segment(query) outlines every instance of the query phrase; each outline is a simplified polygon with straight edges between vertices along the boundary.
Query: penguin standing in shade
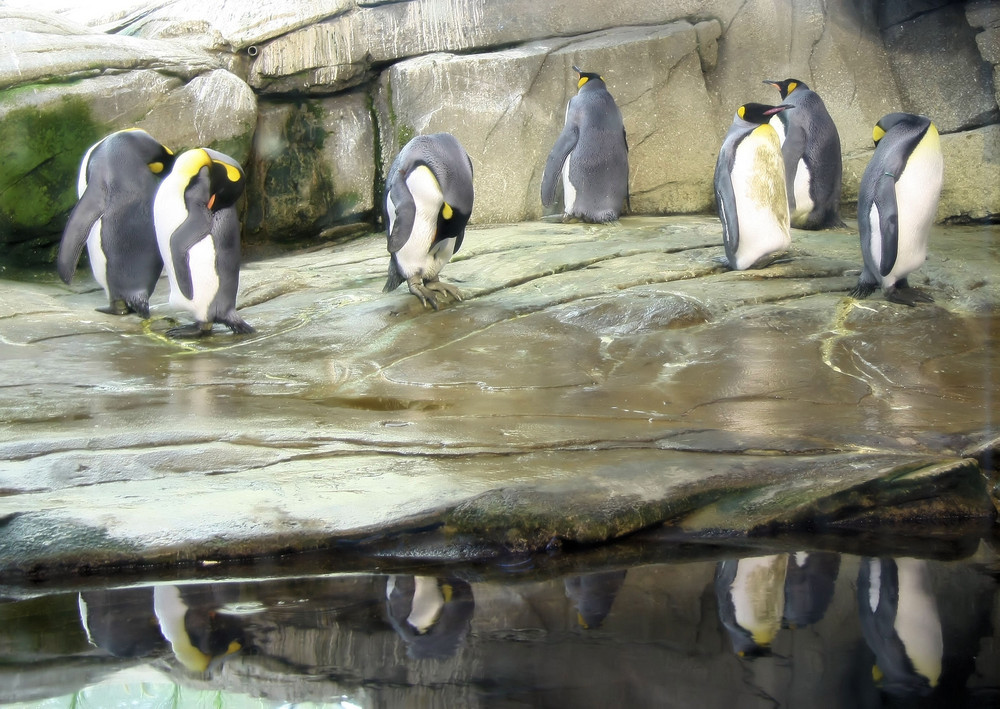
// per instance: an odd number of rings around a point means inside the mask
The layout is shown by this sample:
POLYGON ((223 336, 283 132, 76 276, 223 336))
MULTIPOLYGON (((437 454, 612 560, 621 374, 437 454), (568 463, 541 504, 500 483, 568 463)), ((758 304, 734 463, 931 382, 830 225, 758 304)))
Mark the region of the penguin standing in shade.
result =
POLYGON ((149 298, 161 273, 163 264, 156 242, 152 212, 153 201, 162 175, 169 171, 174 159, 172 152, 143 130, 133 129, 113 133, 89 148, 82 161, 78 182, 79 201, 72 211, 64 229, 57 256, 57 272, 67 285, 73 278, 81 252, 86 243, 93 276, 108 295, 109 305, 98 311, 121 316, 134 311, 144 318, 149 318, 149 298))
POLYGON ((562 175, 564 194, 564 222, 576 218, 585 222, 602 223, 617 220, 628 199, 628 149, 622 116, 602 77, 598 73, 585 72, 574 66, 573 70, 579 74, 578 94, 570 99, 566 110, 565 125, 547 159, 541 185, 541 199, 544 206, 554 203, 558 175, 562 175))
POLYGON ((771 117, 789 108, 787 105, 771 106, 755 103, 749 103, 739 107, 722 144, 715 171, 714 182, 719 216, 722 224, 726 263, 734 270, 763 267, 771 263, 778 254, 790 246, 789 217, 782 155, 777 133, 769 123, 771 117))
POLYGON ((234 204, 243 192, 245 180, 242 168, 233 158, 210 149, 200 148, 185 152, 176 159, 174 167, 157 192, 153 210, 157 239, 170 284, 170 303, 191 312, 196 321, 193 325, 168 329, 167 335, 173 337, 198 337, 210 334, 214 323, 224 324, 237 334, 253 333, 254 329, 237 314, 235 306, 239 280, 240 258, 240 221, 234 204))
POLYGON ((771 118, 770 123, 777 130, 782 149, 791 227, 814 230, 843 225, 839 212, 842 187, 842 159, 839 133, 821 97, 798 78, 781 80, 766 80, 762 83, 774 86, 779 90, 783 104, 795 107, 794 111, 781 112, 771 118))
POLYGON ((887 300, 912 306, 919 302, 933 302, 931 295, 909 286, 907 277, 926 260, 929 230, 934 220, 943 181, 943 158, 937 129, 927 117, 904 113, 891 113, 881 118, 872 131, 876 148, 859 184, 858 223, 864 267, 851 296, 863 299, 881 285, 887 300))
POLYGON ((405 145, 390 166, 385 186, 384 204, 390 262, 384 292, 391 292, 404 282, 425 307, 429 304, 437 311, 439 296, 463 299, 458 289, 439 280, 440 271, 460 249, 473 206, 474 198, 472 161, 455 136, 447 133, 438 133, 414 138, 405 145))
POLYGON ((872 674, 883 689, 893 695, 913 698, 928 695, 938 683, 942 672, 944 649, 942 624, 930 583, 927 561, 910 558, 863 558, 860 565, 857 587, 859 615, 863 636, 878 661, 872 674))

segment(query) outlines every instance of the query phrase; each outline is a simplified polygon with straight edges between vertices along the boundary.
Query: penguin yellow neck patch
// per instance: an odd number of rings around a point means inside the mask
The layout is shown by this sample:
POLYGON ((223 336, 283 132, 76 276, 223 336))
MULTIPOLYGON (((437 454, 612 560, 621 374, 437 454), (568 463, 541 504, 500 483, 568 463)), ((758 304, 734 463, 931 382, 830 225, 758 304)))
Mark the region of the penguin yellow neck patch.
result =
POLYGON ((445 202, 442 208, 442 213, 443 217, 447 220, 451 219, 453 216, 453 211, 452 207, 445 202))

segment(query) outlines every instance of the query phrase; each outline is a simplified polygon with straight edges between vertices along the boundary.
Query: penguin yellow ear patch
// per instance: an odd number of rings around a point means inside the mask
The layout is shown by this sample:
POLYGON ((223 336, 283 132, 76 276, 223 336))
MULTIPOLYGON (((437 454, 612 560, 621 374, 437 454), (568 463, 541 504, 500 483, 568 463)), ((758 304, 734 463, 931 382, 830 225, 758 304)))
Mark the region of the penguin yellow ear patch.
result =
POLYGON ((796 89, 799 83, 795 82, 790 82, 788 85, 787 92, 790 93, 796 89))
POLYGON ((149 169, 155 174, 160 174, 164 168, 164 163, 157 161, 148 164, 149 169))
POLYGON ((226 169, 228 178, 231 182, 236 183, 240 181, 241 177, 239 170, 235 167, 227 163, 222 162, 226 169))
POLYGON ((746 111, 746 107, 744 106, 740 106, 737 111, 737 115, 741 118, 745 118, 744 117, 746 111))
POLYGON ((442 210, 442 214, 445 219, 451 219, 453 216, 453 211, 452 207, 448 204, 444 203, 442 210))
POLYGON ((880 125, 876 125, 873 130, 873 142, 877 144, 884 136, 886 132, 882 128, 880 125))
POLYGON ((578 88, 581 88, 589 79, 589 78, 585 76, 581 76, 578 82, 578 88))

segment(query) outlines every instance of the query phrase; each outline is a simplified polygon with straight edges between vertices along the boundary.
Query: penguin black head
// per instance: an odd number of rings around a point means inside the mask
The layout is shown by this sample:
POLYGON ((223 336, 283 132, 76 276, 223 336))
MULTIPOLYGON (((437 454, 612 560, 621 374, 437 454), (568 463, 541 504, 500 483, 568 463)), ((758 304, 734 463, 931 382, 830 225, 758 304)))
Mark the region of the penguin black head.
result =
POLYGON ((927 118, 913 114, 898 112, 894 112, 884 116, 878 121, 873 129, 873 142, 877 146, 880 141, 892 128, 902 124, 908 124, 915 127, 920 126, 927 122, 927 118))
POLYGON ((771 117, 787 109, 793 108, 791 105, 783 105, 774 106, 757 103, 748 103, 739 107, 736 112, 738 117, 750 123, 762 124, 766 124, 770 121, 771 117))
POLYGON ((578 88, 582 88, 589 81, 594 80, 604 82, 603 78, 600 74, 592 72, 586 72, 574 65, 573 70, 579 74, 578 88))
POLYGON ((784 80, 764 80, 763 83, 775 86, 779 91, 782 99, 784 99, 796 89, 809 89, 808 85, 804 82, 798 79, 793 78, 789 78, 784 80))

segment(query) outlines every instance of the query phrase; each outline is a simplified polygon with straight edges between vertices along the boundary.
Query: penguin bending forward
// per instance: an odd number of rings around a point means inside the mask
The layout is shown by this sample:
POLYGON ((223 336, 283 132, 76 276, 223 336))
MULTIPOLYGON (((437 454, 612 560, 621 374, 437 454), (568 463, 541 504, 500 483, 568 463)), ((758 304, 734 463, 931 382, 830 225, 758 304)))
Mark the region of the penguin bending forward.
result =
POLYGON ((561 173, 564 190, 564 222, 576 218, 585 222, 600 223, 616 221, 628 199, 628 148, 622 116, 602 77, 598 73, 585 72, 574 66, 574 70, 579 74, 578 93, 567 104, 564 127, 547 159, 541 185, 541 199, 544 206, 554 203, 557 178, 561 173))
POLYGON ((726 263, 734 270, 763 267, 772 262, 778 254, 790 246, 788 202, 786 196, 783 161, 777 133, 768 122, 772 116, 791 107, 787 105, 771 106, 749 102, 738 109, 721 147, 715 171, 714 182, 719 216, 722 224, 726 263))
POLYGON ((887 300, 912 306, 919 302, 933 302, 931 295, 909 286, 907 277, 926 260, 929 231, 935 217, 943 179, 943 160, 938 131, 928 117, 904 113, 891 113, 881 118, 872 131, 876 148, 859 184, 858 223, 864 268, 851 295, 863 299, 881 285, 887 300))
POLYGON ((404 282, 425 307, 429 304, 437 311, 439 296, 463 299, 458 288, 439 280, 440 271, 460 249, 473 206, 474 198, 472 162, 467 153, 455 137, 447 132, 414 137, 405 145, 391 165, 386 180, 383 202, 387 229, 387 247, 391 256, 384 292, 391 292, 404 282))
POLYGON ((780 112, 769 120, 778 133, 783 155, 791 227, 812 230, 844 226, 839 213, 842 188, 842 165, 841 144, 838 131, 821 97, 798 78, 781 80, 766 80, 762 82, 776 87, 780 92, 783 104, 795 107, 794 111, 780 112))
POLYGON ((210 334, 214 323, 224 324, 237 334, 253 333, 254 329, 236 313, 240 263, 240 223, 235 203, 244 191, 245 178, 241 165, 231 157, 207 148, 188 150, 177 158, 174 167, 157 192, 153 210, 157 239, 170 284, 170 303, 192 313, 196 322, 192 325, 169 329, 166 334, 171 337, 198 337, 210 334))
POLYGON ((144 318, 149 318, 149 298, 164 267, 156 243, 152 211, 153 200, 162 176, 170 170, 174 160, 173 153, 143 130, 131 129, 113 133, 89 148, 82 161, 78 181, 78 202, 70 214, 62 235, 56 262, 58 275, 68 284, 74 275, 81 252, 86 243, 93 276, 108 295, 109 304, 98 311, 121 316, 134 311, 144 318))

